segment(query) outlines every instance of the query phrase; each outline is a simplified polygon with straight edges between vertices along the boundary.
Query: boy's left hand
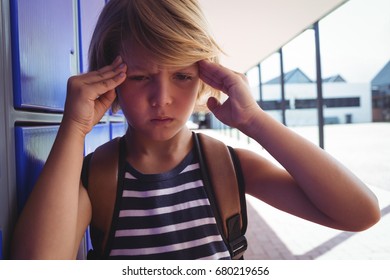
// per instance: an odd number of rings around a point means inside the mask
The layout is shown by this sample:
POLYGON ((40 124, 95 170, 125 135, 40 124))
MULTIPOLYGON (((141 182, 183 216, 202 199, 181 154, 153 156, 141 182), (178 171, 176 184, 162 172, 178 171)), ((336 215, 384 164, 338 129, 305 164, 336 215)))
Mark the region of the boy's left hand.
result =
POLYGON ((255 117, 260 108, 252 96, 249 87, 246 77, 242 74, 233 71, 218 64, 204 60, 198 62, 199 68, 199 74, 201 79, 207 84, 216 89, 221 91, 229 97, 225 102, 221 103, 213 97, 209 98, 207 105, 213 114, 222 122, 229 126, 244 130, 246 125, 250 124, 251 120, 255 117))

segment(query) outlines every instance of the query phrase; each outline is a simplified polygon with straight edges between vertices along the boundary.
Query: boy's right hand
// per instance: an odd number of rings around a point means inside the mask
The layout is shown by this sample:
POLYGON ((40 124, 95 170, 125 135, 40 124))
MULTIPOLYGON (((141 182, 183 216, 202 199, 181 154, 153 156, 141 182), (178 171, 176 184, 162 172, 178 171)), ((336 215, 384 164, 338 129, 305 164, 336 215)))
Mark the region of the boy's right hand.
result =
POLYGON ((67 96, 65 106, 63 121, 63 125, 71 126, 72 128, 80 131, 83 136, 84 136, 92 130, 93 126, 99 122, 105 113, 110 107, 116 97, 115 88, 121 84, 125 80, 126 76, 127 66, 123 62, 122 58, 118 56, 111 65, 106 66, 98 70, 75 76, 69 78, 67 86, 67 96))

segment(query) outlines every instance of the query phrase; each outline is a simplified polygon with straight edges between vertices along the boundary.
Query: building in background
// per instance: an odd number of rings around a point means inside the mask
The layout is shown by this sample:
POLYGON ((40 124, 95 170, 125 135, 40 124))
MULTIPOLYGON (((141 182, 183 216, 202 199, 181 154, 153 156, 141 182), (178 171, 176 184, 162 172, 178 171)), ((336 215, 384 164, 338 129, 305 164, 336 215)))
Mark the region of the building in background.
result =
POLYGON ((390 121, 390 61, 388 61, 386 65, 381 69, 371 82, 372 106, 372 119, 374 122, 383 121, 390 121))
MULTIPOLYGON (((340 75, 336 75, 323 79, 324 117, 325 124, 358 123, 371 122, 371 108, 370 85, 366 83, 349 83, 340 75)), ((316 85, 315 81, 311 80, 301 69, 297 68, 288 72, 284 73, 285 104, 287 125, 294 126, 317 125, 317 106, 316 85)), ((262 84, 262 100, 258 102, 261 107, 276 119, 281 120, 282 101, 280 97, 280 86, 281 76, 270 79, 262 84)), ((259 89, 258 85, 257 87, 252 87, 252 92, 255 97, 259 89)))

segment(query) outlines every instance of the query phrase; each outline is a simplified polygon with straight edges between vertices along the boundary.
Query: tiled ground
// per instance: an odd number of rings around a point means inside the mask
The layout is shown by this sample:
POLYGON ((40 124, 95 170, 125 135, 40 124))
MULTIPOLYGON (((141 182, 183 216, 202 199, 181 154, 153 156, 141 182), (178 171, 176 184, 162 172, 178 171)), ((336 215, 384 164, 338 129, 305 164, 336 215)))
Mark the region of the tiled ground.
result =
MULTIPOLYGON (((366 260, 370 259, 379 260, 390 260, 390 147, 389 143, 390 135, 390 124, 357 124, 349 125, 328 126, 325 130, 325 149, 341 161, 367 183, 378 198, 382 212, 382 219, 370 229, 357 233, 344 232, 320 226, 300 219, 275 209, 253 198, 248 196, 248 218, 249 222, 247 236, 249 247, 244 259, 291 260, 295 259, 366 260)), ((222 140, 233 147, 244 147, 258 151, 267 157, 269 155, 256 144, 252 142, 248 143, 248 139, 241 134, 238 141, 236 131, 222 133, 211 131, 202 131, 222 140)), ((317 139, 317 128, 310 127, 293 129, 316 143, 317 139)))

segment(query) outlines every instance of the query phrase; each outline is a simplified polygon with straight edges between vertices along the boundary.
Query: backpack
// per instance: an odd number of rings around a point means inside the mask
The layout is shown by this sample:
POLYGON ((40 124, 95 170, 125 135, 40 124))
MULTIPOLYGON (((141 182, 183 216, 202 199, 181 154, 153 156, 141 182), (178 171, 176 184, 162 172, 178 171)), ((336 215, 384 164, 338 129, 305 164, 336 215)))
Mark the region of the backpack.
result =
MULTIPOLYGON (((245 237, 245 233, 247 228, 247 219, 246 204, 244 180, 240 164, 237 156, 233 148, 226 145, 222 142, 204 134, 194 132, 193 137, 195 149, 198 157, 203 180, 208 197, 216 219, 217 225, 224 241, 230 253, 232 259, 243 259, 243 255, 247 247, 247 241, 245 237)), ((85 158, 82 177, 84 177, 83 183, 85 187, 94 183, 95 189, 107 184, 120 184, 117 178, 121 178, 120 173, 125 161, 124 157, 125 137, 123 136, 114 139, 106 143, 99 147, 85 158)), ((97 259, 96 252, 91 251, 87 253, 89 258, 97 259)))

